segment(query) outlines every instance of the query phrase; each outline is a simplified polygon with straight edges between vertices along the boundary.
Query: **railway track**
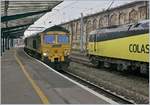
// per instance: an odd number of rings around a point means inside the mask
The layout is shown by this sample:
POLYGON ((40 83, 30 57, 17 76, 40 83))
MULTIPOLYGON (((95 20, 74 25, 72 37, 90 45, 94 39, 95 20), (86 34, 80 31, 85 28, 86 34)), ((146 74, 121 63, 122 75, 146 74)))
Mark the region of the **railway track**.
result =
MULTIPOLYGON (((71 55, 70 57, 70 61, 77 63, 83 64, 84 65, 88 67, 99 68, 95 66, 89 61, 89 59, 85 57, 80 57, 82 56, 78 57, 75 55, 71 55)), ((149 76, 148 75, 144 75, 140 73, 132 71, 122 71, 114 70, 114 69, 112 70, 122 73, 120 72, 125 73, 129 75, 133 75, 138 77, 142 77, 148 79, 149 79, 149 76)), ((102 69, 109 70, 108 68, 101 67, 104 68, 102 69)))
POLYGON ((86 66, 95 67, 92 63, 90 63, 89 59, 83 57, 79 57, 72 55, 71 54, 70 59, 73 63, 74 62, 86 65, 86 66))
POLYGON ((115 93, 105 89, 104 88, 97 85, 83 78, 71 73, 67 71, 63 70, 63 72, 60 72, 64 75, 65 75, 70 78, 84 85, 85 86, 86 86, 95 91, 101 94, 102 94, 107 97, 110 98, 115 101, 119 103, 120 104, 135 104, 135 102, 131 100, 129 100, 122 96, 118 95, 115 93))
MULTIPOLYGON (((115 93, 105 89, 105 88, 99 86, 83 78, 76 75, 65 70, 60 70, 62 71, 59 70, 57 71, 64 75, 78 82, 83 85, 88 87, 93 90, 101 94, 102 94, 107 97, 119 103, 120 104, 135 104, 135 102, 131 100, 126 99, 125 97, 118 95, 115 93)), ((88 66, 92 66, 92 64, 89 64, 91 63, 87 61, 83 63, 90 65, 88 66)), ((80 62, 79 63, 83 61, 79 60, 80 62)), ((46 65, 51 66, 49 64, 46 65)))
MULTIPOLYGON (((62 73, 64 75, 65 75, 70 78, 84 85, 85 86, 86 86, 95 91, 101 94, 102 94, 107 97, 121 104, 134 104, 136 103, 132 100, 130 100, 122 96, 115 93, 116 92, 111 92, 111 91, 97 85, 83 78, 76 75, 65 70, 64 70, 59 73, 62 73)), ((82 58, 82 60, 78 58, 76 59, 72 59, 72 61, 79 63, 85 64, 87 66, 93 67, 95 66, 91 64, 88 60, 83 60, 82 58)))

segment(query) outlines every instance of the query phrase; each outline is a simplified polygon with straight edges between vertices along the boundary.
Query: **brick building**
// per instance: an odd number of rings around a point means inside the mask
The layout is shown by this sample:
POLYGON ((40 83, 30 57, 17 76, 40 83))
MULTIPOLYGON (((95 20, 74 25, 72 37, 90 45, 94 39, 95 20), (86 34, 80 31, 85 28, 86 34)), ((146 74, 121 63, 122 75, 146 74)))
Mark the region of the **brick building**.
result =
MULTIPOLYGON (((93 14, 86 16, 83 17, 83 36, 84 48, 86 51, 86 45, 88 41, 88 36, 91 31, 96 29, 97 28, 105 27, 115 25, 120 25, 137 22, 137 21, 149 19, 149 1, 134 1, 136 2, 127 3, 129 4, 122 5, 118 7, 112 8, 108 10, 103 11, 93 14)), ((79 19, 74 20, 61 24, 65 28, 70 30, 72 37, 72 48, 75 49, 80 49, 80 34, 81 28, 80 24, 81 18, 77 18, 79 19)))

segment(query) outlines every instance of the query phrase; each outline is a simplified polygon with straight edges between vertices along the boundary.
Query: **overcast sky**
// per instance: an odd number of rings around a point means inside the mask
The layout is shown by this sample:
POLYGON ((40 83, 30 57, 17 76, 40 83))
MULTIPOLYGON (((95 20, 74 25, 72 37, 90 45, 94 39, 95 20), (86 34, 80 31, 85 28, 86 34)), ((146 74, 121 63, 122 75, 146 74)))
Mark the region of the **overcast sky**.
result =
MULTIPOLYGON (((29 26, 32 27, 43 27, 47 28, 51 26, 66 22, 71 20, 79 18, 81 15, 82 12, 84 16, 105 10, 111 5, 111 8, 116 7, 120 5, 121 5, 135 1, 137 0, 64 0, 63 2, 54 8, 53 9, 52 11, 47 13, 34 23, 34 25, 29 26)), ((30 36, 30 34, 38 33, 36 31, 30 32, 32 31, 26 31, 25 34, 25 36, 30 36)))

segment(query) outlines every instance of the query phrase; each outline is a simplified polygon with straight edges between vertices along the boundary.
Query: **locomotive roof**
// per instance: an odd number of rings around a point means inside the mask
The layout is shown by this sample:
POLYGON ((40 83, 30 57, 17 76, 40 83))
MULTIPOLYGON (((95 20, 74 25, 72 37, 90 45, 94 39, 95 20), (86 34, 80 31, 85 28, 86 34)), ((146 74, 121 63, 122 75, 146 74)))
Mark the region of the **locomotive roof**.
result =
POLYGON ((53 26, 49 28, 48 28, 42 32, 56 31, 60 31, 69 33, 69 31, 63 27, 56 25, 57 26, 53 26))
POLYGON ((40 33, 52 31, 59 31, 69 33, 69 31, 63 27, 56 25, 54 26, 53 26, 49 28, 48 28, 42 32, 36 34, 31 36, 26 37, 28 38, 33 37, 40 35, 40 33))
POLYGON ((146 21, 142 21, 137 23, 132 24, 134 23, 130 24, 128 24, 120 26, 116 26, 108 27, 100 28, 95 30, 90 33, 91 35, 96 34, 108 33, 115 32, 127 31, 134 30, 143 30, 147 29, 145 30, 149 29, 149 23, 150 21, 148 20, 144 20, 146 21))
POLYGON ((89 37, 89 41, 93 42, 98 41, 103 41, 110 40, 114 39, 127 37, 131 36, 144 34, 149 32, 149 21, 141 21, 143 22, 139 22, 137 23, 131 24, 120 26, 116 28, 110 28, 112 29, 106 28, 98 30, 96 30, 90 33, 91 35, 89 37))

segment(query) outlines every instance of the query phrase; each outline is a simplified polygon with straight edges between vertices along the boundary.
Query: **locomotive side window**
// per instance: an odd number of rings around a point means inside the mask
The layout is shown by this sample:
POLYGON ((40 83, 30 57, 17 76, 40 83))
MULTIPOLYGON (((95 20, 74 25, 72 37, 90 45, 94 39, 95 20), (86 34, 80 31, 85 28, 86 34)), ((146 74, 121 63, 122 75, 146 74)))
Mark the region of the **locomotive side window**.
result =
POLYGON ((27 39, 25 39, 25 46, 27 46, 27 39))
POLYGON ((36 49, 37 48, 36 41, 37 40, 33 40, 33 48, 36 49))
POLYGON ((44 38, 44 43, 46 44, 50 44, 55 43, 55 36, 53 35, 45 35, 44 38))
POLYGON ((59 35, 58 38, 58 43, 69 43, 69 36, 65 35, 59 35))

